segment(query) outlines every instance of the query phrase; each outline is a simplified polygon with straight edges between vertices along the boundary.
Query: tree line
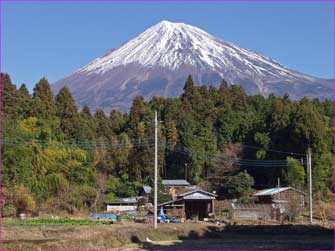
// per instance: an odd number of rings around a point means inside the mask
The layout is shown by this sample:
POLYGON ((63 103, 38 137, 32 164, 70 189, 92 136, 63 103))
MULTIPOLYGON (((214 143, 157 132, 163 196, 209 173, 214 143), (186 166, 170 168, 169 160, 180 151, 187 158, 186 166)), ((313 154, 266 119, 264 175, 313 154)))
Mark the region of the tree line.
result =
POLYGON ((153 113, 157 110, 160 123, 158 128, 159 146, 159 178, 184 179, 210 190, 216 190, 222 198, 245 198, 252 190, 272 187, 276 186, 279 177, 283 186, 293 186, 304 190, 306 186, 306 155, 307 147, 311 147, 313 155, 312 161, 313 185, 314 194, 324 200, 331 198, 334 185, 333 180, 333 102, 329 100, 307 99, 292 101, 287 94, 280 98, 270 94, 267 98, 260 95, 248 96, 242 88, 236 85, 229 85, 223 80, 219 87, 196 86, 190 75, 186 81, 183 93, 180 97, 172 98, 154 97, 146 102, 142 96, 135 97, 129 112, 123 113, 114 109, 108 115, 102 110, 90 111, 88 105, 79 110, 68 88, 64 87, 54 96, 47 79, 43 78, 36 84, 31 95, 23 83, 18 89, 12 82, 8 74, 1 75, 2 87, 2 122, 3 134, 1 150, 2 156, 2 168, 3 216, 12 215, 22 211, 50 209, 74 212, 81 209, 101 210, 104 201, 136 195, 142 185, 153 185, 154 137, 153 113))

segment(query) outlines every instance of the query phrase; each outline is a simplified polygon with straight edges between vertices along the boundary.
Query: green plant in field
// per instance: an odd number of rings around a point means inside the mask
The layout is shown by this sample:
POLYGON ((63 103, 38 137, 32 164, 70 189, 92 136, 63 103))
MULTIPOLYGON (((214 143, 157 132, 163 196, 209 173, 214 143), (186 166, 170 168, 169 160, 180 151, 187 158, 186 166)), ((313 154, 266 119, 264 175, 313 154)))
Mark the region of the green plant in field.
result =
POLYGON ((3 221, 3 226, 30 226, 51 225, 58 225, 69 226, 90 225, 108 225, 113 224, 113 221, 102 221, 98 220, 82 219, 69 219, 63 218, 61 219, 30 219, 22 221, 17 220, 13 221, 3 221))
POLYGON ((2 210, 2 217, 12 217, 16 216, 17 210, 15 206, 11 204, 8 204, 4 205, 4 206, 2 210))

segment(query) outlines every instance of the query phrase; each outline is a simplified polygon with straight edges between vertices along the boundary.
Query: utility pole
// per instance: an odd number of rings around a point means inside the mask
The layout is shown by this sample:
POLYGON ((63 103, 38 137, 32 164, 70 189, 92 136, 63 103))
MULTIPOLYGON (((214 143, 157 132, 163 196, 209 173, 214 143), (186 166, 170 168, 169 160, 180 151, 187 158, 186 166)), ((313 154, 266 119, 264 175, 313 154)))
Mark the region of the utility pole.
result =
POLYGON ((188 163, 185 163, 185 180, 187 180, 187 173, 188 163))
POLYGON ((281 204, 281 199, 280 186, 280 177, 278 177, 277 182, 278 182, 277 187, 278 187, 279 201, 279 208, 281 204))
POLYGON ((157 116, 157 111, 155 110, 154 116, 155 134, 155 148, 154 152, 155 157, 154 162, 154 227, 156 230, 157 226, 157 175, 158 157, 158 152, 157 148, 158 144, 157 127, 158 127, 157 116))
POLYGON ((310 147, 308 147, 307 160, 307 169, 308 177, 309 195, 309 219, 310 223, 313 223, 313 213, 312 208, 313 204, 312 199, 312 177, 311 160, 311 151, 310 147))

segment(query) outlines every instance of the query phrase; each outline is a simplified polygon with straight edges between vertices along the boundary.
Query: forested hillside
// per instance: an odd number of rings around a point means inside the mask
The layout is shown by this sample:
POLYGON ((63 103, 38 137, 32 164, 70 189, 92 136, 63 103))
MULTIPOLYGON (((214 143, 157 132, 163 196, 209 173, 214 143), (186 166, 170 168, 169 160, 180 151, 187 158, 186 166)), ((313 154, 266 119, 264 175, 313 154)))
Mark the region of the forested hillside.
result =
POLYGON ((115 110, 106 115, 102 110, 92 111, 86 106, 79 111, 68 89, 64 86, 55 97, 46 78, 42 78, 36 85, 31 96, 24 84, 19 89, 12 83, 9 74, 2 74, 2 125, 3 129, 2 148, 2 168, 3 216, 10 215, 22 211, 47 208, 72 212, 81 209, 99 210, 104 200, 137 195, 140 186, 144 184, 153 185, 154 136, 153 119, 154 110, 158 110, 159 124, 159 169, 161 178, 187 178, 192 184, 200 184, 208 189, 215 190, 224 198, 243 197, 251 190, 276 186, 279 177, 282 185, 290 185, 302 189, 306 188, 306 147, 311 146, 312 154, 313 184, 314 196, 324 200, 331 198, 333 189, 333 102, 328 100, 324 101, 303 99, 299 101, 291 101, 288 95, 282 98, 271 95, 267 98, 260 96, 247 96, 243 89, 235 85, 229 86, 223 81, 219 88, 194 85, 191 76, 186 81, 183 94, 177 98, 154 98, 147 102, 141 97, 135 97, 129 113, 121 113, 115 110))

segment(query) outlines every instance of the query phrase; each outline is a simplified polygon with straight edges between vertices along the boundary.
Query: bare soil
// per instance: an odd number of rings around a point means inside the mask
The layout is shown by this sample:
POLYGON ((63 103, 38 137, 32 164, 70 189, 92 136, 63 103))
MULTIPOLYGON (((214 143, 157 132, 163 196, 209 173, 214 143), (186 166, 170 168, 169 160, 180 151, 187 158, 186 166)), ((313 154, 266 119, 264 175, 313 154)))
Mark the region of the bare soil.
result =
POLYGON ((333 229, 324 228, 319 226, 310 226, 304 225, 294 226, 290 225, 278 226, 271 225, 261 226, 234 226, 224 227, 209 223, 159 224, 158 229, 154 230, 152 225, 130 222, 123 222, 112 225, 84 226, 12 226, 2 227, 2 250, 104 250, 119 249, 126 250, 145 249, 149 250, 154 249, 226 249, 247 249, 251 250, 255 249, 259 250, 280 249, 284 250, 288 249, 313 250, 333 250, 334 244, 334 240, 333 229))

